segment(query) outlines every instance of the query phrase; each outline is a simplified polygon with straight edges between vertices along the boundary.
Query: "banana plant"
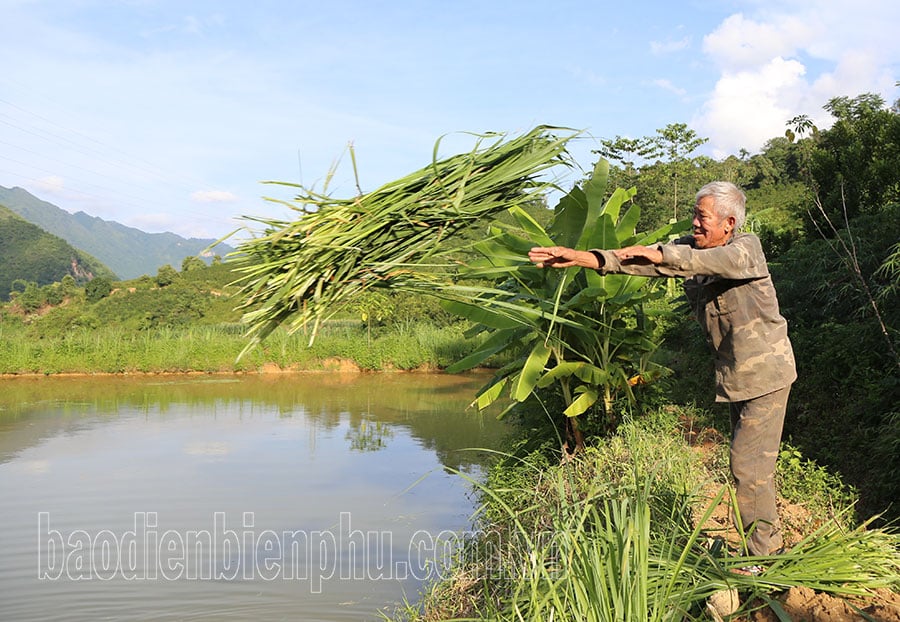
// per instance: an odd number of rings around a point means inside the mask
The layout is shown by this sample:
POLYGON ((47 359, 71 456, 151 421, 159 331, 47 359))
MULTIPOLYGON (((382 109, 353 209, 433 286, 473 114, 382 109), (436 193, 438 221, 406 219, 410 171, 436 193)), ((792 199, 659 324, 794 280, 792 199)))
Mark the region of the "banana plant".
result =
POLYGON ((493 223, 488 238, 474 245, 479 257, 460 272, 470 282, 490 282, 490 286, 453 286, 455 300, 444 302, 449 310, 475 323, 471 332, 487 334, 479 350, 447 369, 453 373, 476 367, 500 352, 514 353, 512 362, 497 370, 491 380, 478 393, 473 404, 482 410, 505 396, 512 398, 508 409, 542 391, 556 389, 563 399, 566 436, 564 448, 569 455, 583 446, 583 436, 576 418, 593 408, 601 408, 610 428, 615 426, 614 402, 621 394, 634 401, 633 385, 650 381, 662 370, 649 359, 661 344, 653 337, 654 319, 644 309, 644 303, 665 293, 659 279, 614 274, 606 275, 584 268, 541 269, 526 261, 530 247, 561 245, 581 250, 610 249, 657 242, 686 227, 686 222, 671 224, 649 234, 635 233, 641 209, 632 202, 636 189, 616 189, 607 196, 609 162, 600 160, 587 180, 563 196, 555 208, 552 221, 546 229, 517 205, 508 210, 516 224, 493 223))

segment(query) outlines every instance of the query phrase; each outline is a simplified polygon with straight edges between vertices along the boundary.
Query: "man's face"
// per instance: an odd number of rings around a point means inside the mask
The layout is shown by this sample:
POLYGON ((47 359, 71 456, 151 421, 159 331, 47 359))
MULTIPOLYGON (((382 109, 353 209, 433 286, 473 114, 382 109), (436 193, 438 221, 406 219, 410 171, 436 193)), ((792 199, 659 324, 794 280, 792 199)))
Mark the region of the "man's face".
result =
POLYGON ((715 247, 724 245, 731 236, 735 221, 734 217, 720 218, 715 208, 715 199, 710 196, 705 196, 695 205, 694 216, 692 223, 695 246, 702 249, 715 247))

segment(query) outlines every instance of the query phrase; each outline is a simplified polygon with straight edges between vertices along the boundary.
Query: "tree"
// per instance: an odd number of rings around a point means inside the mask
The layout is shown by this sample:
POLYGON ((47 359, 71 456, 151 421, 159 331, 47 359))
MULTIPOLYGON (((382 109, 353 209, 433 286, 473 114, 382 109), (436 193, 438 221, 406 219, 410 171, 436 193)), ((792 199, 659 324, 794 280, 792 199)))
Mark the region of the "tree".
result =
POLYGON ((78 290, 77 284, 73 276, 67 273, 60 282, 60 287, 63 298, 74 296, 78 290))
POLYGON ((186 272, 193 270, 202 269, 206 267, 206 263, 199 257, 192 255, 193 256, 188 256, 183 259, 181 271, 186 272))
POLYGON ((758 180, 759 186, 768 183, 789 183, 801 180, 801 171, 803 164, 802 147, 788 137, 774 137, 764 144, 761 154, 751 158, 751 162, 758 171, 758 180), (756 158, 764 159, 754 164, 756 158))
POLYGON ((597 151, 602 157, 622 163, 625 167, 626 174, 637 175, 640 167, 635 165, 639 161, 645 161, 650 159, 656 151, 653 137, 645 137, 634 139, 624 137, 617 135, 614 140, 605 139, 601 140, 602 148, 597 151))
POLYGON ((632 385, 647 381, 659 371, 649 360, 659 344, 653 339, 653 319, 643 312, 644 303, 665 293, 659 280, 623 275, 601 275, 595 271, 582 269, 544 270, 521 261, 531 246, 565 245, 582 250, 594 248, 617 248, 633 244, 648 244, 664 239, 674 230, 672 224, 650 234, 634 233, 641 210, 631 202, 636 190, 617 189, 606 199, 609 164, 602 159, 582 187, 577 186, 561 199, 552 222, 546 230, 519 208, 510 208, 519 228, 494 224, 490 238, 474 246, 483 257, 461 275, 468 278, 493 279, 494 285, 447 288, 447 295, 465 294, 447 303, 449 309, 476 323, 475 332, 487 335, 480 349, 448 369, 455 372, 475 367, 499 352, 517 353, 517 359, 500 369, 478 395, 475 403, 483 409, 505 394, 520 403, 543 392, 556 390, 562 399, 566 434, 565 450, 571 454, 584 444, 577 417, 598 406, 611 428, 615 426, 614 400, 621 394, 633 399, 632 385))
POLYGON ((167 264, 160 267, 155 280, 158 287, 165 287, 172 284, 179 276, 178 272, 169 264, 167 264))
POLYGON ((111 293, 112 287, 110 280, 105 277, 96 277, 87 283, 85 287, 85 295, 88 302, 94 303, 109 295, 111 293))
POLYGON ((351 304, 354 310, 358 313, 361 320, 366 327, 367 337, 367 343, 371 343, 371 338, 372 326, 381 324, 386 319, 392 315, 393 311, 393 305, 391 300, 385 293, 370 290, 359 293, 353 300, 351 304))
POLYGON ((52 283, 40 288, 44 303, 54 306, 61 304, 63 302, 64 298, 63 288, 61 283, 52 283))
POLYGON ((17 279, 13 284, 13 289, 10 293, 11 300, 28 313, 34 312, 43 306, 45 302, 45 296, 40 285, 34 282, 27 282, 21 279, 17 279))
POLYGON ((612 140, 601 140, 602 148, 597 152, 604 157, 623 163, 625 167, 620 184, 626 186, 635 185, 639 188, 636 200, 642 207, 643 214, 640 226, 646 228, 654 228, 670 220, 677 221, 679 209, 679 192, 684 193, 684 187, 696 187, 699 178, 698 170, 711 164, 711 160, 689 156, 698 148, 709 140, 700 136, 685 123, 674 123, 656 130, 656 135, 635 139, 630 139, 619 136, 612 140))
POLYGON ((658 136, 656 142, 659 154, 665 157, 671 169, 673 196, 673 222, 678 220, 678 203, 679 179, 688 177, 693 165, 688 156, 704 143, 708 142, 708 138, 700 138, 694 130, 689 129, 687 125, 682 123, 668 124, 664 129, 657 130, 658 136))
POLYGON ((811 181, 821 200, 825 213, 832 220, 844 222, 860 214, 875 214, 886 204, 900 202, 900 114, 885 107, 884 99, 876 95, 864 94, 854 98, 838 97, 831 99, 825 107, 837 120, 830 129, 818 132, 808 139, 811 147, 810 160, 811 181))

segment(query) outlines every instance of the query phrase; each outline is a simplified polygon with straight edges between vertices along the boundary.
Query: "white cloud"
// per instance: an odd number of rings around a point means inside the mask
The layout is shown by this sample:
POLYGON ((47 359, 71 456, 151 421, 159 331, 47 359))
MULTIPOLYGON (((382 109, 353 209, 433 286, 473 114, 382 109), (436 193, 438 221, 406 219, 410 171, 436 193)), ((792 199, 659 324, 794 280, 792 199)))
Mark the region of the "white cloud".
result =
POLYGON ((190 197, 192 201, 200 203, 226 203, 235 202, 239 199, 234 193, 227 191, 198 191, 191 193, 190 197))
POLYGON ((744 148, 757 151, 769 139, 783 134, 788 120, 799 114, 806 114, 821 128, 828 127, 833 120, 822 108, 832 97, 857 95, 868 92, 877 93, 890 102, 897 98, 894 82, 900 50, 900 38, 896 37, 896 25, 900 19, 900 3, 883 0, 860 0, 851 4, 829 0, 813 4, 790 0, 760 0, 753 3, 755 12, 751 15, 740 13, 729 16, 704 38, 703 50, 720 72, 716 84, 692 122, 693 127, 711 138, 709 146, 717 158, 744 148))
POLYGON ((91 196, 77 189, 71 187, 66 178, 58 175, 50 175, 33 180, 29 183, 25 184, 27 190, 40 197, 48 195, 55 200, 65 200, 77 204, 92 200, 91 196))
POLYGON ((791 57, 822 33, 809 21, 793 16, 785 16, 772 23, 761 22, 746 18, 743 14, 736 14, 729 17, 714 31, 704 38, 703 49, 718 66, 731 70, 736 70, 756 67, 777 57, 791 57))
POLYGON ((53 175, 54 176, 47 176, 36 180, 34 184, 39 190, 48 194, 57 195, 61 195, 65 193, 65 182, 62 177, 53 175))
POLYGON ((792 117, 805 88, 802 78, 805 72, 804 66, 796 61, 777 58, 754 71, 742 71, 723 74, 716 85, 715 90, 701 110, 700 117, 692 122, 700 134, 715 137, 712 147, 716 158, 732 153, 737 153, 742 147, 752 151, 758 150, 767 139, 783 134, 786 121, 792 117))
POLYGON ((900 21, 900 4, 892 0, 856 0, 850 3, 840 0, 818 0, 814 3, 807 0, 784 0, 784 4, 773 1, 774 8, 767 11, 766 20, 774 22, 781 21, 788 12, 801 20, 815 25, 815 36, 801 45, 814 57, 838 61, 850 51, 865 49, 873 50, 884 60, 896 63, 900 49, 900 40, 897 36, 897 25, 900 21))
POLYGON ((896 78, 890 68, 881 63, 873 50, 852 50, 843 55, 835 65, 832 71, 820 75, 811 85, 811 92, 820 104, 833 97, 844 95, 852 97, 865 92, 876 92, 887 96, 886 101, 892 101, 896 96, 894 85, 896 78), (894 97, 889 97, 892 92, 894 97))

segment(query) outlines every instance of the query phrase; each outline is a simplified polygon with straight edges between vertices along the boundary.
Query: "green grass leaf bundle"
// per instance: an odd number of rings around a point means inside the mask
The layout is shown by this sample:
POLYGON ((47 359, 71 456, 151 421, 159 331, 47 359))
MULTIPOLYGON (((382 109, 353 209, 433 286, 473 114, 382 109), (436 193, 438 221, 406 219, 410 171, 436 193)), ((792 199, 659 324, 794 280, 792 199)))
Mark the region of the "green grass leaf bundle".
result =
POLYGON ((239 269, 244 320, 249 326, 250 348, 284 323, 290 332, 312 325, 311 342, 322 320, 336 313, 354 296, 372 287, 420 290, 429 278, 415 266, 438 253, 446 240, 474 224, 522 202, 554 183, 538 179, 549 168, 569 163, 565 146, 576 132, 541 125, 527 133, 510 139, 501 134, 477 134, 473 150, 438 161, 439 139, 430 165, 370 192, 348 199, 337 198, 293 184, 282 184, 298 188, 298 195, 289 206, 302 214, 294 222, 248 217, 266 227, 260 235, 240 244, 235 254, 244 263, 239 269))

